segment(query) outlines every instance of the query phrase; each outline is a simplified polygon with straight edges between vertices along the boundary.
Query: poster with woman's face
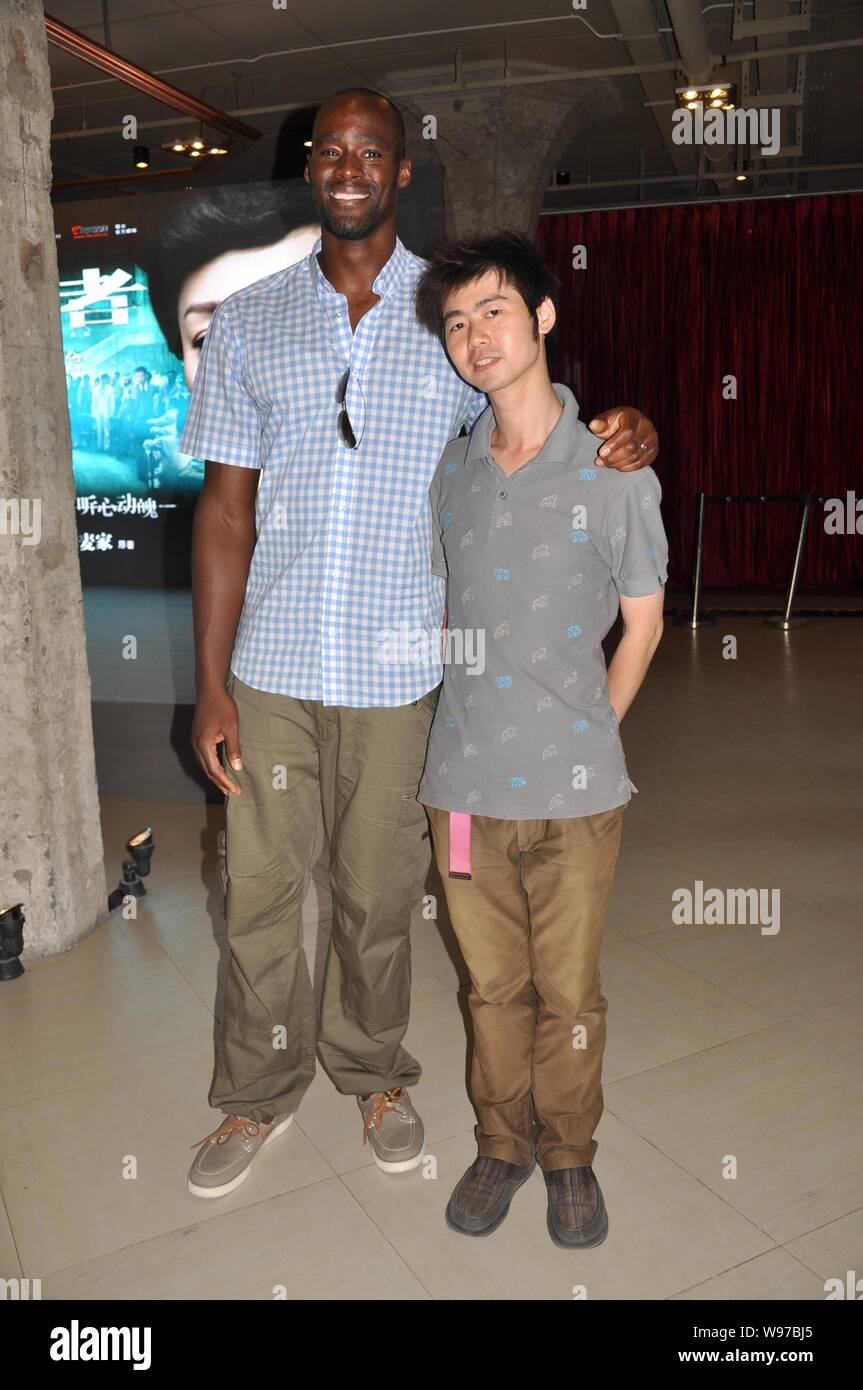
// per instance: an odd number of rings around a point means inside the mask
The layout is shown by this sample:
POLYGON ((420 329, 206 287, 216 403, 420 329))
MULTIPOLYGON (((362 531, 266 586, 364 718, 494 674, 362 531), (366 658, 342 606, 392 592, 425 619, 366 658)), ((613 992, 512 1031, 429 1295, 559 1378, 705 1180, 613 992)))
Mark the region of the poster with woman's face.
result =
POLYGON ((204 462, 179 453, 178 446, 205 336, 217 307, 228 296, 309 256, 320 232, 308 208, 292 210, 288 191, 270 185, 243 185, 179 194, 147 194, 134 200, 134 222, 129 213, 129 200, 58 206, 55 211, 60 282, 60 299, 80 552, 85 582, 170 582, 186 582, 192 510, 204 476, 204 462))
POLYGON ((218 304, 229 295, 308 256, 319 234, 318 226, 307 225, 289 233, 281 240, 269 246, 222 253, 190 274, 181 286, 177 306, 184 374, 187 387, 191 392, 206 331, 218 304))

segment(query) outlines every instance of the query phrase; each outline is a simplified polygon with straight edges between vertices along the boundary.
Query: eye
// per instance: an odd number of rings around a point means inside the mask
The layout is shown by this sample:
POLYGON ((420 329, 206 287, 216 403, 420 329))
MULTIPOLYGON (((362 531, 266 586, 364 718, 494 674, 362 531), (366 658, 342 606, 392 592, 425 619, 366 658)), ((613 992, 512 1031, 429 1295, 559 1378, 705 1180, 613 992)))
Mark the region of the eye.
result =
POLYGON ((207 330, 205 329, 198 334, 193 340, 191 345, 193 350, 200 351, 203 345, 207 330))
POLYGON ((488 314, 491 315, 499 314, 501 311, 499 307, 493 307, 488 310, 488 314))
POLYGON ((364 155, 372 155, 375 159, 379 159, 382 157, 380 152, 376 150, 368 150, 364 151, 364 155))
POLYGON ((448 331, 448 335, 450 336, 459 328, 463 326, 463 321, 453 321, 450 325, 448 331))

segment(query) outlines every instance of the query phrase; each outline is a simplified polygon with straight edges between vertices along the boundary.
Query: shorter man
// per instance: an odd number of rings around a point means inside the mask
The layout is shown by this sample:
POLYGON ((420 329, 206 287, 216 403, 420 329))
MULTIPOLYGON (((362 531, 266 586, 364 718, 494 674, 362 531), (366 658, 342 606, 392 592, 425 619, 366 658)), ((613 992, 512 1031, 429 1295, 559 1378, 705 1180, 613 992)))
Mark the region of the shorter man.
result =
POLYGON ((603 1197, 591 1165, 597 1148, 593 1135, 603 1110, 601 1072, 607 1003, 601 992, 599 957, 624 811, 632 793, 618 731, 660 640, 667 554, 658 480, 650 468, 629 475, 597 466, 597 441, 580 421, 573 393, 549 379, 544 340, 554 324, 556 282, 526 238, 508 233, 438 251, 418 284, 417 313, 424 326, 439 333, 456 371, 491 399, 469 436, 447 444, 430 488, 434 571, 448 579, 448 629, 453 650, 476 650, 483 632, 485 667, 447 664, 417 799, 427 806, 451 919, 472 979, 470 1003, 474 1032, 471 1084, 479 1155, 458 1183, 447 1206, 447 1223, 462 1234, 487 1235, 503 1221, 514 1193, 540 1162, 548 1190, 548 1230, 557 1245, 580 1248, 601 1243, 608 1227, 603 1197), (601 643, 621 610, 625 630, 607 674, 601 643))

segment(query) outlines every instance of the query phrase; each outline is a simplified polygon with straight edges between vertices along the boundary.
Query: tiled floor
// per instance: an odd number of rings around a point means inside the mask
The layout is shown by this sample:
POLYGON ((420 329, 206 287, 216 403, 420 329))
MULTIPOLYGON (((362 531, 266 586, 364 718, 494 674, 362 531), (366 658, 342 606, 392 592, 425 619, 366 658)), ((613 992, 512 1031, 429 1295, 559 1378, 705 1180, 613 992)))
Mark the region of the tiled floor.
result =
MULTIPOLYGON (((158 841, 148 895, 135 922, 116 916, 66 956, 36 961, 0 997, 0 1274, 42 1278, 43 1298, 269 1299, 280 1285, 291 1299, 571 1299, 578 1284, 594 1299, 824 1299, 824 1280, 863 1269, 863 933, 860 916, 860 734, 851 716, 859 702, 863 644, 855 621, 823 621, 790 637, 739 617, 694 635, 670 626, 644 691, 623 729, 630 773, 639 789, 628 812, 602 964, 609 1025, 597 1166, 612 1224, 605 1245, 579 1255, 555 1249, 545 1232, 545 1187, 537 1173, 517 1197, 505 1225, 486 1241, 458 1237, 442 1221, 449 1190, 473 1157, 473 1115, 465 1093, 464 971, 442 907, 437 923, 415 912, 413 1012, 406 1043, 425 1069, 414 1096, 426 1124, 432 1169, 394 1177, 379 1173, 362 1144, 357 1109, 319 1073, 291 1129, 262 1155, 248 1182, 226 1199, 205 1204, 187 1195, 184 1180, 195 1142, 215 1126, 207 1101, 217 989, 225 959, 215 849, 222 807, 111 801, 104 806, 106 861, 113 886, 126 836, 151 821, 158 841), (707 887, 780 890, 781 926, 675 924, 671 893, 698 880, 707 887), (721 659, 724 634, 738 636, 737 661, 721 659)), ((322 860, 305 907, 307 950, 320 971, 330 909, 322 860)))

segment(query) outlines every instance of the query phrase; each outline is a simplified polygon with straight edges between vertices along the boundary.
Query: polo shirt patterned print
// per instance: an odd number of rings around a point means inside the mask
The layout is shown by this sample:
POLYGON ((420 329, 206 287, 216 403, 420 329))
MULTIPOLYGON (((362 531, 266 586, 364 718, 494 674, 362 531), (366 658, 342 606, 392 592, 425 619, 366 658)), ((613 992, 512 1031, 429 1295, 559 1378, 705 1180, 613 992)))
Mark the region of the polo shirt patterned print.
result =
POLYGON ((487 405, 487 398, 463 382, 449 364, 439 340, 416 322, 415 285, 426 264, 399 241, 372 284, 380 299, 351 330, 346 296, 335 291, 318 264, 319 239, 309 257, 228 296, 214 313, 205 341, 180 446, 185 453, 229 465, 261 470, 256 503, 257 538, 230 668, 241 681, 259 690, 345 707, 398 707, 420 698, 441 681, 440 637, 445 585, 429 568, 431 534, 426 494, 443 446, 465 424, 469 427, 487 405), (346 406, 359 446, 350 450, 339 440, 337 387, 349 366, 346 406))
POLYGON ((508 819, 564 818, 595 814, 629 802, 632 790, 614 712, 610 704, 602 641, 619 614, 619 595, 646 596, 659 591, 667 580, 667 541, 660 513, 661 488, 651 467, 627 474, 595 464, 600 441, 579 419, 577 402, 566 385, 553 385, 564 411, 538 455, 508 478, 491 457, 489 441, 495 420, 490 406, 479 418, 470 436, 452 440, 445 448, 430 488, 434 573, 448 578, 449 633, 464 635, 451 643, 418 795, 420 802, 440 809, 508 819), (465 651, 471 660, 450 660, 465 651), (478 659, 484 635, 484 662, 478 659))

